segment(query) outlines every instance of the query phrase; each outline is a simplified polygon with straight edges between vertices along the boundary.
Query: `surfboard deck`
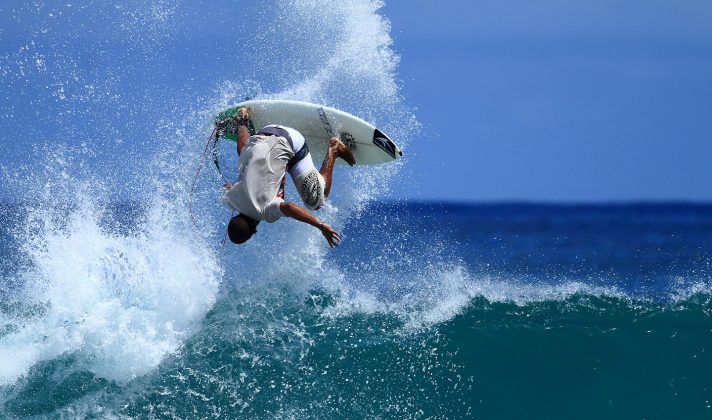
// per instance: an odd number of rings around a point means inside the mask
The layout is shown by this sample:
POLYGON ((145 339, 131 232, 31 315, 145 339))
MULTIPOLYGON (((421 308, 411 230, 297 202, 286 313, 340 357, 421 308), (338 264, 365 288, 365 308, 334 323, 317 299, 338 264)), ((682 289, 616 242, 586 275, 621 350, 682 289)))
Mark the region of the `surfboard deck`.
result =
MULTIPOLYGON (((226 110, 220 113, 215 117, 215 122, 235 115, 240 107, 245 106, 249 108, 254 127, 258 130, 267 125, 276 124, 293 128, 300 132, 305 138, 313 158, 319 162, 323 159, 329 140, 333 135, 339 137, 351 150, 355 156, 357 165, 367 165, 384 163, 396 160, 402 156, 402 151, 386 134, 369 123, 351 114, 329 107, 302 101, 288 100, 248 100, 226 110)), ((221 137, 236 141, 236 134, 223 134, 221 137)), ((343 163, 339 158, 338 163, 343 163)))

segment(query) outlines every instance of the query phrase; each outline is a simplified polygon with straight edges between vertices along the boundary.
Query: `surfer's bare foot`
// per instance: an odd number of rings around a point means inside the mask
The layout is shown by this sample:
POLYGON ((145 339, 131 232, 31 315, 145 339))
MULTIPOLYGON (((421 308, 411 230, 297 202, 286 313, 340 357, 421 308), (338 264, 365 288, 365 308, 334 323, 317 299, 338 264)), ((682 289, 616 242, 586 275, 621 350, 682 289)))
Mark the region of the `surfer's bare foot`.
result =
POLYGON ((237 113, 235 114, 235 118, 238 122, 238 124, 242 122, 246 123, 250 120, 249 108, 243 106, 243 107, 239 108, 237 113))
POLYGON ((336 152, 337 157, 341 158, 347 162, 350 166, 354 166, 356 162, 354 155, 348 147, 336 137, 331 137, 329 145, 329 149, 334 148, 336 152))
POLYGON ((234 115, 234 119, 237 125, 237 135, 238 133, 237 149, 238 157, 240 154, 242 149, 247 142, 250 136, 250 130, 251 124, 249 108, 242 105, 238 110, 236 114, 234 115))

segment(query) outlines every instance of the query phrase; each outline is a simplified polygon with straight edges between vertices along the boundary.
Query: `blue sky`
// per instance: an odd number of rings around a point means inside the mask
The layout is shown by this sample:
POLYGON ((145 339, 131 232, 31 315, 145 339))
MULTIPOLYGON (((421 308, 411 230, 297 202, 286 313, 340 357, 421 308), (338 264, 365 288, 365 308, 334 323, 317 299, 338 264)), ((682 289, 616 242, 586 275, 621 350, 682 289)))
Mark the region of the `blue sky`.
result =
POLYGON ((421 184, 421 194, 431 199, 585 201, 633 200, 711 200, 712 192, 712 3, 703 1, 481 1, 449 0, 435 1, 388 2, 382 12, 391 20, 394 48, 401 56, 399 72, 407 102, 417 107, 417 115, 425 127, 425 136, 409 149, 414 156, 407 181, 421 184))
MULTIPOLYGON (((424 200, 486 201, 516 200, 561 201, 712 200, 712 3, 708 1, 599 0, 595 1, 520 1, 411 0, 386 2, 379 12, 391 22, 392 47, 400 56, 397 76, 404 102, 414 110, 424 130, 406 147, 406 164, 388 197, 424 200)), ((109 166, 118 152, 123 159, 114 164, 121 169, 139 163, 155 143, 150 137, 168 108, 180 118, 182 110, 206 105, 191 102, 226 79, 238 82, 250 64, 233 65, 236 47, 226 34, 238 21, 245 32, 252 26, 235 18, 245 3, 225 0, 217 2, 144 1, 128 0, 111 5, 83 1, 71 5, 12 0, 0 5, 0 165, 34 157, 32 146, 39 138, 47 144, 70 139, 92 144, 93 161, 109 166)), ((251 11, 260 21, 271 15, 272 1, 251 2, 251 11)), ((260 53, 261 45, 250 44, 246 55, 260 53)), ((299 49, 284 48, 284 55, 302 53, 299 49)), ((317 28, 339 23, 325 21, 317 28)), ((315 51, 317 59, 329 51, 315 51)))

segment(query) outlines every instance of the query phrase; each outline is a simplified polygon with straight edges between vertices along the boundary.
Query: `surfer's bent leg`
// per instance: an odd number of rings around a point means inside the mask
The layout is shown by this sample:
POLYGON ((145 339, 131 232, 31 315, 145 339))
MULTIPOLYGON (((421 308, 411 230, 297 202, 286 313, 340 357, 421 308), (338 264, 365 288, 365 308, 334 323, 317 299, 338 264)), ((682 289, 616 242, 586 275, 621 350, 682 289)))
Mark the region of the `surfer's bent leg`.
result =
POLYGON ((337 137, 331 137, 322 165, 319 172, 325 180, 324 193, 325 197, 328 197, 330 190, 333 172, 333 169, 336 158, 342 158, 352 166, 355 164, 355 159, 352 153, 345 144, 341 142, 337 137))
POLYGON ((293 179, 302 200, 307 208, 311 210, 318 210, 323 204, 326 198, 325 191, 325 179, 314 167, 293 179))
MULTIPOLYGON (((355 160, 351 152, 341 141, 334 137, 330 141, 325 157, 320 170, 318 171, 311 165, 311 168, 294 177, 295 184, 300 195, 306 207, 312 210, 318 210, 323 204, 330 191, 334 164, 336 158, 342 158, 350 164, 354 164, 355 160)), ((309 162, 311 163, 311 159, 309 156, 309 162)))

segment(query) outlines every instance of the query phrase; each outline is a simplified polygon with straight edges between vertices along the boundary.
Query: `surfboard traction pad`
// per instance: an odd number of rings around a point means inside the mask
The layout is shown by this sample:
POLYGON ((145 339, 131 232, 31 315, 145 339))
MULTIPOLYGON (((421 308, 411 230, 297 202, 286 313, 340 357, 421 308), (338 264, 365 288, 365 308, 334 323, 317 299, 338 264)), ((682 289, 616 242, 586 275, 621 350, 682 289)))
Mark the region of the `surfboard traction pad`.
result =
MULTIPOLYGON (((218 114, 214 118, 214 124, 221 120, 229 117, 233 117, 237 114, 238 110, 245 105, 238 104, 238 105, 227 109, 218 114)), ((237 141, 237 133, 224 133, 220 136, 230 140, 237 141)), ((251 126, 251 119, 250 124, 251 126)))

